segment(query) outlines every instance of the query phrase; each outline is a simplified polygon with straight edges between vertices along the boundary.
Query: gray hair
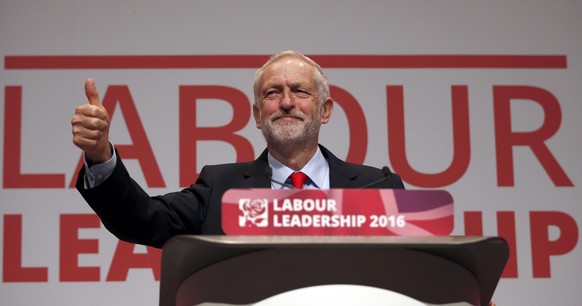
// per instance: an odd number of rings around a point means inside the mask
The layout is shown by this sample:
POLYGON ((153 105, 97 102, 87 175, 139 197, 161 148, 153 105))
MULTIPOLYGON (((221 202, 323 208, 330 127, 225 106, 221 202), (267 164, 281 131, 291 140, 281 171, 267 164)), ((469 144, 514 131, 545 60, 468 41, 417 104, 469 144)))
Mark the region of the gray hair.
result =
POLYGON ((268 66, 281 59, 287 57, 296 57, 301 59, 313 67, 315 80, 318 88, 319 101, 321 106, 329 98, 330 94, 329 85, 327 77, 325 73, 319 64, 318 64, 310 58, 299 52, 291 50, 286 50, 288 51, 283 51, 272 56, 270 58, 263 66, 256 71, 254 83, 253 87, 254 91, 255 105, 260 106, 259 102, 261 97, 260 98, 260 94, 259 81, 264 71, 268 66))

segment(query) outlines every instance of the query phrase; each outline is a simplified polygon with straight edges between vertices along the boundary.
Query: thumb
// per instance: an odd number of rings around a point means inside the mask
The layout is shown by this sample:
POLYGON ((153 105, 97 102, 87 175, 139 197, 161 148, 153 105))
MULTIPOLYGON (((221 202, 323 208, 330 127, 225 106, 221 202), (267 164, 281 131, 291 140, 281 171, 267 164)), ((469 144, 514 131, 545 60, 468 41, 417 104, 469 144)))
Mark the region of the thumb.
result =
POLYGON ((85 82, 85 93, 88 100, 89 104, 97 106, 102 106, 98 91, 97 91, 95 83, 93 79, 87 79, 85 82))

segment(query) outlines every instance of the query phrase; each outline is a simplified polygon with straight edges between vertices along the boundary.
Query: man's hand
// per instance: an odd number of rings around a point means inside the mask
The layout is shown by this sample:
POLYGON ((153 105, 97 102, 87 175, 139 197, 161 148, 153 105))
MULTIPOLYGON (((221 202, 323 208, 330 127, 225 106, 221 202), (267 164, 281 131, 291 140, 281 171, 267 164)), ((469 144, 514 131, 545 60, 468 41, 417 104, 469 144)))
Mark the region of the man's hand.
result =
POLYGON ((108 135, 110 123, 110 119, 106 109, 103 107, 93 79, 87 79, 85 82, 85 93, 89 103, 78 106, 75 110, 75 113, 71 121, 73 137, 73 143, 78 147, 85 152, 85 156, 88 162, 93 163, 101 163, 110 159, 112 155, 108 135))

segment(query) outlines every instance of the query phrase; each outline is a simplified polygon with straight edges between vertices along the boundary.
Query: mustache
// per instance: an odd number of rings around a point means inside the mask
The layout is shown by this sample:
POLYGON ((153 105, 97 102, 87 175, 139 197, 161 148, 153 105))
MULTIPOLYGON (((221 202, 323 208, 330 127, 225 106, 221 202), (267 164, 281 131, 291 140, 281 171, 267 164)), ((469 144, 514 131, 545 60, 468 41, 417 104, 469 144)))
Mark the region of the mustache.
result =
POLYGON ((300 111, 296 110, 293 110, 289 111, 279 111, 275 113, 274 113, 270 116, 269 117, 270 121, 274 121, 280 118, 285 116, 289 116, 294 117, 301 120, 305 120, 307 117, 305 114, 300 111))

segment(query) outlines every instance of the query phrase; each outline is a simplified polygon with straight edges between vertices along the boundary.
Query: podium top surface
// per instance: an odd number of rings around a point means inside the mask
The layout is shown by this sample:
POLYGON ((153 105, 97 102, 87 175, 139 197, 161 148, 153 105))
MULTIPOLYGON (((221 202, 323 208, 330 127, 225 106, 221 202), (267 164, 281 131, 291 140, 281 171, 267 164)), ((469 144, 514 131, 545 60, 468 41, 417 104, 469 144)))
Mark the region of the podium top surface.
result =
POLYGON ((373 245, 389 247, 420 247, 451 246, 467 245, 477 243, 500 240, 498 237, 470 236, 424 236, 414 237, 392 236, 180 236, 175 238, 185 241, 195 240, 199 243, 205 242, 207 243, 233 247, 272 247, 276 245, 277 247, 292 246, 311 246, 324 247, 327 245, 373 245))

